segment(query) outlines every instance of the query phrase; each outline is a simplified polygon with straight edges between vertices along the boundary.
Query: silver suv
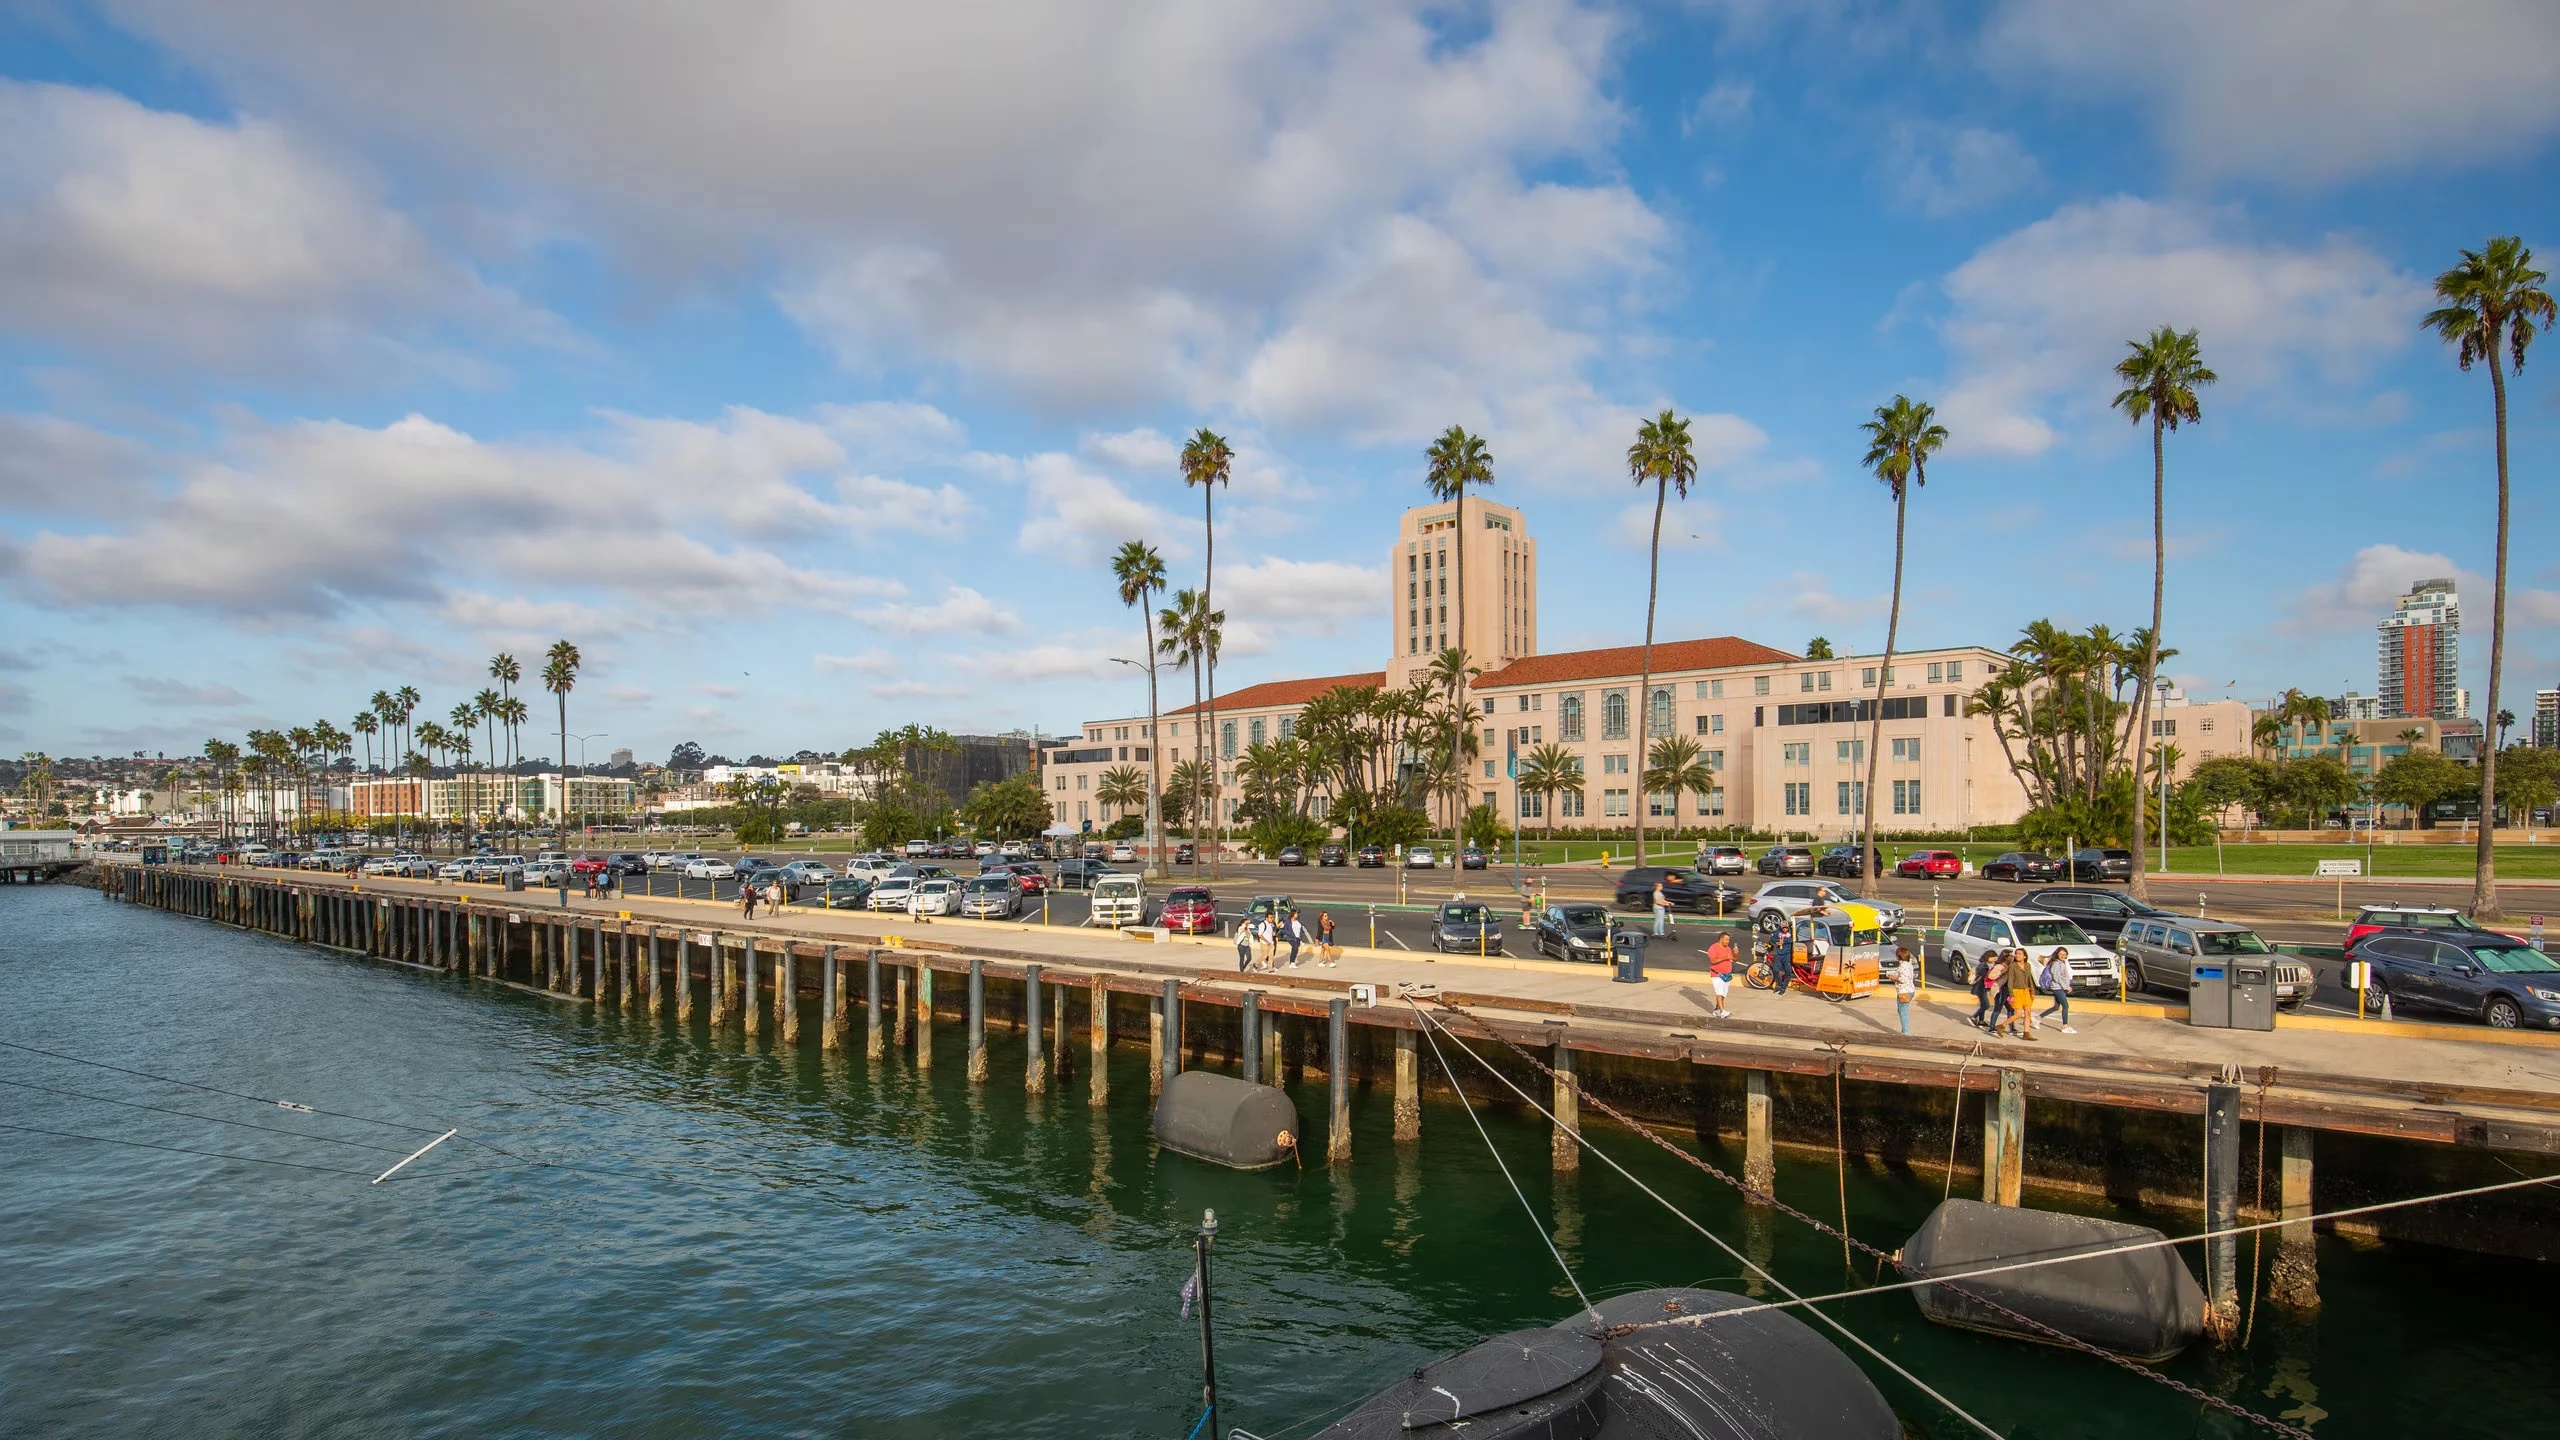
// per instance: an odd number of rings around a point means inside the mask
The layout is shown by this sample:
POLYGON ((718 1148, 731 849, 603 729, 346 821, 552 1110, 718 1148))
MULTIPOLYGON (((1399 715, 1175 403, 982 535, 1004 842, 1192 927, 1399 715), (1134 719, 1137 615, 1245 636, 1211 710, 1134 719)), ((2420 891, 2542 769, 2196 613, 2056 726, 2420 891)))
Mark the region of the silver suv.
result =
POLYGON ((2128 922, 2121 939, 2129 989, 2161 988, 2183 993, 2191 990, 2194 967, 2200 959, 2209 965, 2219 958, 2268 957, 2278 1005, 2286 1009, 2300 1008, 2316 990, 2316 980, 2307 963, 2280 957, 2257 933, 2235 923, 2174 916, 2128 922))
POLYGON ((2057 947, 2064 951, 2075 993, 2118 993, 2122 974, 2118 958, 2094 941, 2073 920, 2046 912, 2007 906, 1983 906, 1961 909, 1948 919, 1942 943, 1948 974, 1960 983, 1969 983, 1992 951, 2022 948, 2039 969, 2057 947))
POLYGON ((1877 910, 1888 935, 1900 929, 1904 920, 1903 907, 1886 901, 1863 902, 1835 882, 1817 879, 1780 881, 1764 885, 1747 901, 1747 911, 1754 926, 1765 928, 1783 921, 1789 921, 1818 902, 1825 905, 1870 904, 1877 910))

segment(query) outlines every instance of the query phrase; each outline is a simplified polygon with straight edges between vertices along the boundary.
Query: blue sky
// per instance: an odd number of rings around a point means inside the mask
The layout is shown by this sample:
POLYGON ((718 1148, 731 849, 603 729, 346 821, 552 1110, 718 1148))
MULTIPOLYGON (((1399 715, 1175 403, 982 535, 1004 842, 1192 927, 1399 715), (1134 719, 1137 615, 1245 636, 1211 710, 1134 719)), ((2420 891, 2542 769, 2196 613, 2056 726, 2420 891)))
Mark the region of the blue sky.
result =
MULTIPOLYGON (((2222 380, 2169 455, 2170 667, 2206 694, 2373 688, 2373 618, 2420 575, 2464 577, 2467 684, 2486 686, 2493 491, 2487 382, 2418 330, 2430 279, 2465 245, 2513 232, 2560 260, 2560 11, 2532 0, 2185 0, 2107 9, 2051 0, 1947 8, 1853 3, 1010 6, 443 4, 395 14, 322 0, 0 2, 0 746, 58 752, 191 751, 207 736, 350 715, 374 689, 415 683, 436 714, 483 685, 487 656, 573 638, 588 658, 570 725, 654 757, 685 738, 728 753, 843 746, 910 719, 968 731, 1065 726, 1140 708, 1135 619, 1113 597, 1102 558, 1125 537, 1159 543, 1180 585, 1201 566, 1200 506, 1172 468, 1173 436, 1214 425, 1241 454, 1219 512, 1218 589, 1232 620, 1225 685, 1381 663, 1385 548, 1430 436, 1452 422, 1482 431, 1541 548, 1546 649, 1629 642, 1642 632, 1645 516, 1621 460, 1639 416, 1666 405, 1693 417, 1707 468, 1666 525, 1661 633, 1881 647, 1893 518, 1854 427, 1898 391, 1937 403, 1954 439, 1911 508, 1903 644, 2007 644, 2028 621, 2144 623, 2149 575, 2147 438, 2105 408, 2123 342, 2161 323, 2195 327, 2222 380)), ((2545 347, 2512 388, 2514 514, 2507 707, 2560 680, 2560 351, 2545 347)))

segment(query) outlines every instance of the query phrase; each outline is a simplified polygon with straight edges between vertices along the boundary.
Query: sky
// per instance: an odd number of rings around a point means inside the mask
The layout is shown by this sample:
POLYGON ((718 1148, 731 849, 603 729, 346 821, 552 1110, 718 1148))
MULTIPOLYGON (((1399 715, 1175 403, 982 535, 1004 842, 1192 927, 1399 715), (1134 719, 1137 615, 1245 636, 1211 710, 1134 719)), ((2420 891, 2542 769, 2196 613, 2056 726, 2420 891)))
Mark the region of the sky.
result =
MULTIPOLYGON (((1539 548, 1547 651, 1641 639, 1650 505, 1623 459, 1640 419, 1667 407, 1691 418, 1702 471, 1663 523, 1658 633, 1876 652, 1885 642, 1895 518, 1856 427, 1897 393, 1935 404, 1952 437, 1909 506, 1900 644, 2007 646, 2031 620, 2131 629, 2150 618, 2150 436, 2109 408, 2115 360, 2155 325, 2194 328, 2219 381, 2167 448, 2167 667, 2200 696, 2374 690, 2374 620, 2419 577, 2462 580, 2465 684, 2485 692, 2495 503, 2490 384, 2419 326, 2436 273, 2498 233, 2560 261, 2560 9, 2543 0, 2160 0, 2153 4, 1575 3, 738 3, 0 0, 0 749, 183 755, 253 727, 348 721, 375 690, 415 684, 433 715, 486 686, 489 657, 579 645, 571 754, 837 750, 909 721, 978 734, 1144 712, 1140 624, 1112 587, 1106 556, 1130 537, 1157 545, 1177 587, 1200 582, 1203 506, 1174 465, 1181 436, 1212 426, 1238 454, 1216 506, 1215 591, 1230 619, 1220 685, 1376 668, 1387 654, 1386 552, 1432 436, 1453 423, 1481 433, 1539 548)), ((2510 388, 2514 508, 2506 708, 2560 682, 2560 346, 2545 344, 2510 388)))

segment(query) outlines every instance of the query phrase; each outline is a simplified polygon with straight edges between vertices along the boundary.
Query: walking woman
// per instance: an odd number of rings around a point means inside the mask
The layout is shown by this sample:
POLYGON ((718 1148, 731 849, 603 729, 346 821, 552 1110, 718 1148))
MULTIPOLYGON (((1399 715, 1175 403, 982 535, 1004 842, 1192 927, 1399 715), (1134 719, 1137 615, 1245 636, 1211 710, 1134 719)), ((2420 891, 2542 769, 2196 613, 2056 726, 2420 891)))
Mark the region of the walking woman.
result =
POLYGON ((2010 1004, 2014 1034, 2020 1039, 2035 1041, 2036 967, 2032 957, 2025 949, 2013 950, 2009 972, 2010 1004))
POLYGON ((1993 997, 1995 992, 1993 968, 2006 951, 1984 952, 1968 980, 1977 998, 1977 1008, 1969 1022, 1978 1028, 1989 1029, 1994 1005, 1993 997))
POLYGON ((1999 1034, 2009 1016, 2010 1001, 2007 981, 2010 964, 2010 952, 2004 948, 1988 953, 1981 981, 1985 990, 1986 1022, 1984 1029, 1993 1034, 1999 1034))
POLYGON ((2046 1018, 2059 1016, 2061 1034, 2077 1034, 2070 1022, 2070 1001, 2071 977, 2066 949, 2057 947, 2047 959, 2040 977, 2042 987, 2054 1002, 2045 1013, 2046 1018))

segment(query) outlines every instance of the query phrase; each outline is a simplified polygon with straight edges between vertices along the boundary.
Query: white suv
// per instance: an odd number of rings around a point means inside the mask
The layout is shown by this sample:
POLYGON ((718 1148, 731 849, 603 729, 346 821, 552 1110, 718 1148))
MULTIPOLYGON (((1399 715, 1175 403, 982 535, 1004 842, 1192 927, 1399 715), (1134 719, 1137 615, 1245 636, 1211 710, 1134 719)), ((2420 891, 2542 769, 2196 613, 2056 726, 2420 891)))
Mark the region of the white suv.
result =
POLYGON ((2117 956, 2096 943, 2070 919, 2047 912, 2006 906, 1981 906, 1958 910, 1946 923, 1943 945, 1949 975, 1961 983, 1970 981, 1991 950, 2022 948, 2039 969, 2056 948, 2064 949, 2074 992, 2116 994, 2121 986, 2121 962, 2117 956))

